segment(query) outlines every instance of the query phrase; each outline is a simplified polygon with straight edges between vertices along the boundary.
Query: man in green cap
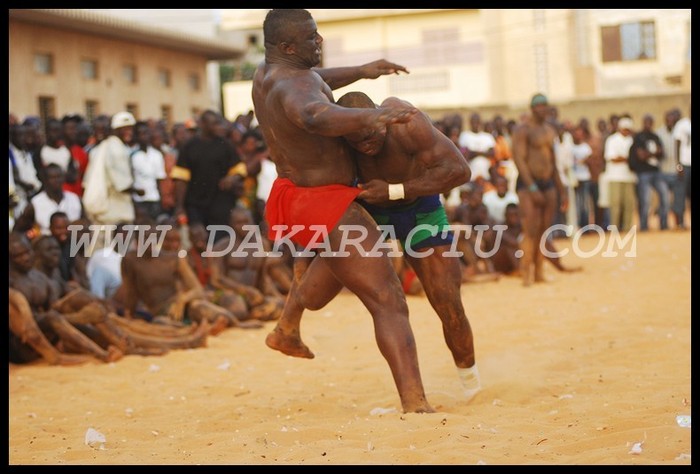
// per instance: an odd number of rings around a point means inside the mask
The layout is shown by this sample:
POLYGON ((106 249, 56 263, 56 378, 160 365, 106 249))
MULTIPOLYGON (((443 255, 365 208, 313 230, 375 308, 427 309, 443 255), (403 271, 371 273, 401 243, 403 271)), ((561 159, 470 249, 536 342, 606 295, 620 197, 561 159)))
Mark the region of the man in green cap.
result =
POLYGON ((516 184, 516 188, 520 203, 520 208, 523 231, 521 272, 524 286, 530 286, 533 281, 538 282, 545 281, 543 270, 544 255, 541 248, 547 227, 552 224, 557 204, 557 191, 562 198, 561 207, 563 212, 568 206, 568 199, 557 170, 553 145, 557 131, 546 121, 549 110, 547 96, 537 93, 531 99, 531 117, 515 130, 513 140, 513 155, 519 174, 516 184))

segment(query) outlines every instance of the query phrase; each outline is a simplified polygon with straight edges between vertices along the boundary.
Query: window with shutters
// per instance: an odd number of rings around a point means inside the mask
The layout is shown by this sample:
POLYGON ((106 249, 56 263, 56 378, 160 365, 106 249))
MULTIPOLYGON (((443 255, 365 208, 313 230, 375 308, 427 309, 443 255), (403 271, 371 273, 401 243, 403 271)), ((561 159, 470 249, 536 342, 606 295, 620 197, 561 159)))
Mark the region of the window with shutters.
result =
POLYGON ((601 28, 602 62, 636 61, 643 60, 656 59, 656 48, 655 25, 654 21, 646 21, 644 22, 625 23, 619 25, 605 26, 601 28))

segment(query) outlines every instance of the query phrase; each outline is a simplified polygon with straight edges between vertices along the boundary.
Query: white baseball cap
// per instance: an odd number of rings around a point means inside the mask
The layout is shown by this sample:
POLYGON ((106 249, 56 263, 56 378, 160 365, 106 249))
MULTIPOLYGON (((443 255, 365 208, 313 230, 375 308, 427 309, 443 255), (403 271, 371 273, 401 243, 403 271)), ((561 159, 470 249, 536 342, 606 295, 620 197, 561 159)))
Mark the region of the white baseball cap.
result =
POLYGON ((111 128, 116 129, 129 126, 134 126, 136 122, 135 118, 131 113, 124 111, 114 114, 111 120, 111 128))
POLYGON ((622 117, 618 122, 618 129, 622 130, 625 129, 629 130, 633 130, 633 124, 634 126, 632 119, 626 117, 622 117))

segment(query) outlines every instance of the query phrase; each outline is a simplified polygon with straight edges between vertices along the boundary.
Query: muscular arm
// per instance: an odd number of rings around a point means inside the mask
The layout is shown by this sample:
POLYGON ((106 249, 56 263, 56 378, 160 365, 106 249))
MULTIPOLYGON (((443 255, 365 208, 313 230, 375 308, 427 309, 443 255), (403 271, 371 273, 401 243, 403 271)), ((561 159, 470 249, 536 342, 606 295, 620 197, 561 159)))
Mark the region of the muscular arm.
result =
POLYGON ((454 143, 436 129, 424 114, 418 114, 410 123, 405 126, 401 136, 404 141, 404 146, 407 153, 414 155, 424 168, 424 172, 419 176, 404 182, 404 192, 406 199, 412 199, 417 197, 449 192, 452 189, 468 182, 471 177, 471 172, 466 160, 454 143))
POLYGON ((361 79, 376 79, 382 75, 397 74, 401 71, 408 73, 408 70, 404 67, 382 59, 359 66, 328 68, 313 68, 314 71, 318 73, 326 84, 333 90, 349 85, 361 79))
POLYGON ((310 133, 331 137, 339 137, 372 126, 378 122, 388 124, 406 122, 419 111, 413 107, 381 107, 377 109, 361 109, 341 107, 333 103, 323 91, 325 85, 318 74, 311 73, 284 81, 278 82, 277 86, 281 99, 282 108, 291 122, 310 133))

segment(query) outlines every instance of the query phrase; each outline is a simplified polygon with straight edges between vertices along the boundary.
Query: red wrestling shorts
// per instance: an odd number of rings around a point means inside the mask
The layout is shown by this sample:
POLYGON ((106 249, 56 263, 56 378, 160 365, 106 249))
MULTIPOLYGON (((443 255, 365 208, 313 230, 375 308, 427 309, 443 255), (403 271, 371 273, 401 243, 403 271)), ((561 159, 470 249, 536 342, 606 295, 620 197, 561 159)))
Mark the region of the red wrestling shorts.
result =
POLYGON ((277 178, 274 182, 265 207, 265 215, 268 225, 268 238, 273 241, 289 235, 289 240, 306 248, 311 244, 317 244, 323 241, 323 236, 317 231, 325 226, 325 234, 331 233, 349 206, 355 199, 361 190, 357 188, 338 184, 314 187, 298 187, 291 180, 284 178, 277 178), (280 226, 288 226, 284 230, 280 226))

